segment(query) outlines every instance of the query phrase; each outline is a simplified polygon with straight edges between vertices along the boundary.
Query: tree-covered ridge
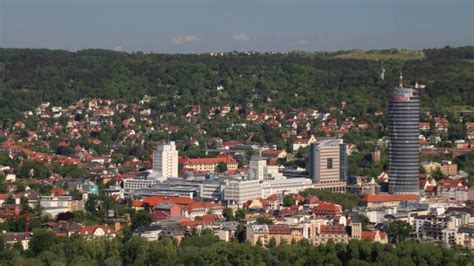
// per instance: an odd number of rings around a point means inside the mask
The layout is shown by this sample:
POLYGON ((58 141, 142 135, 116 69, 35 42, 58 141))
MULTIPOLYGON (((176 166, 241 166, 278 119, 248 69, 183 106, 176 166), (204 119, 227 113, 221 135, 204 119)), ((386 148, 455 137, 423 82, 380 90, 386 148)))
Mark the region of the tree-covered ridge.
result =
POLYGON ((34 109, 40 102, 49 101, 55 104, 68 105, 84 97, 121 98, 134 103, 146 94, 157 97, 157 101, 168 107, 170 111, 179 112, 185 105, 198 104, 205 106, 224 104, 251 104, 259 110, 273 105, 284 109, 308 107, 326 110, 342 101, 348 101, 351 115, 356 115, 385 107, 388 90, 396 84, 401 68, 407 82, 412 83, 416 80, 429 86, 422 92, 423 106, 436 108, 457 105, 468 105, 474 103, 474 69, 472 65, 474 47, 423 50, 424 59, 412 60, 387 60, 383 62, 386 80, 381 80, 382 60, 341 59, 336 56, 344 53, 316 53, 311 56, 301 53, 277 54, 260 54, 228 53, 222 56, 212 56, 208 54, 195 54, 183 55, 127 53, 93 49, 74 52, 38 49, 0 49, 0 103, 2 116, 10 116, 20 111, 34 109), (215 90, 220 84, 225 88, 221 91, 215 90))
POLYGON ((304 241, 297 243, 284 243, 277 246, 270 243, 268 247, 252 246, 248 243, 228 242, 219 241, 211 232, 206 230, 201 236, 193 235, 184 238, 179 245, 169 240, 149 241, 138 237, 107 240, 102 238, 88 239, 81 237, 57 237, 51 232, 43 230, 36 230, 30 242, 30 250, 22 251, 20 246, 10 246, 0 245, 0 264, 5 265, 472 265, 474 257, 468 250, 446 249, 439 246, 411 241, 400 243, 395 245, 353 240, 346 244, 335 244, 331 241, 325 245, 313 246, 304 241))

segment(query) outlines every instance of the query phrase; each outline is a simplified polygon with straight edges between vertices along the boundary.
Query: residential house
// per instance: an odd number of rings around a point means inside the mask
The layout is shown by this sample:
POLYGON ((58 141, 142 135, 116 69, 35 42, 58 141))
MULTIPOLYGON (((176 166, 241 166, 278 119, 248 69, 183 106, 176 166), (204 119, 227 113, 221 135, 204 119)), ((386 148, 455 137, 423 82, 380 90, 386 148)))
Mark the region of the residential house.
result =
POLYGON ((75 234, 80 235, 89 239, 98 237, 113 238, 115 237, 115 233, 113 229, 106 225, 93 225, 89 226, 82 226, 76 229, 75 234))
POLYGON ((6 244, 10 245, 14 245, 16 243, 20 243, 24 251, 29 249, 29 242, 32 236, 33 235, 29 232, 6 232, 4 233, 3 234, 3 240, 6 244))
POLYGON ((273 225, 254 225, 256 224, 247 226, 246 233, 246 238, 250 244, 255 245, 260 242, 263 246, 267 246, 271 238, 274 238, 277 245, 278 245, 284 241, 287 243, 291 243, 293 241, 299 241, 303 238, 302 229, 298 228, 283 224, 273 225))

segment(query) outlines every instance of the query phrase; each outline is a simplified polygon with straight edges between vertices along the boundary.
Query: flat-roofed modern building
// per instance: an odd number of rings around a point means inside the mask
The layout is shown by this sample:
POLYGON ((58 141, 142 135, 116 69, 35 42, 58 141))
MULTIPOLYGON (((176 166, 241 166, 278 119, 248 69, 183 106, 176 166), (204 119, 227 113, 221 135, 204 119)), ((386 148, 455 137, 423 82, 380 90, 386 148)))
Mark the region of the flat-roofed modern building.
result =
POLYGON ((230 202, 238 204, 242 204, 249 200, 253 200, 261 198, 262 194, 262 187, 259 180, 226 180, 225 184, 224 195, 224 201, 230 202))
POLYGON ((419 190, 418 186, 419 164, 419 131, 420 109, 420 99, 416 88, 403 87, 402 76, 401 78, 400 85, 392 91, 388 102, 389 114, 388 128, 389 142, 388 148, 389 158, 389 193, 394 194, 418 194, 419 190))

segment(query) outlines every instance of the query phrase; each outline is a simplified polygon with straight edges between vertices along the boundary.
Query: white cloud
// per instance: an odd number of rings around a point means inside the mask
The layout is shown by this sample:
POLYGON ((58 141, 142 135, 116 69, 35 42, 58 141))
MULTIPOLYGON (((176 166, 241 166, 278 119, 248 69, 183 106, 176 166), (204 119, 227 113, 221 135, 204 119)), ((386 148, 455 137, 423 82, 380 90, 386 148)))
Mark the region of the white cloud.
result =
POLYGON ((120 44, 119 46, 113 47, 112 50, 118 52, 124 52, 125 50, 120 44))
POLYGON ((302 46, 306 46, 310 44, 310 43, 309 41, 304 39, 299 39, 301 40, 297 40, 296 43, 297 45, 302 46))
POLYGON ((247 33, 239 32, 241 33, 236 33, 232 34, 232 39, 236 41, 242 42, 246 42, 251 40, 251 38, 247 33))
POLYGON ((171 43, 177 45, 182 45, 192 43, 196 43, 200 41, 200 40, 197 36, 193 35, 185 35, 181 36, 173 36, 170 40, 171 43))

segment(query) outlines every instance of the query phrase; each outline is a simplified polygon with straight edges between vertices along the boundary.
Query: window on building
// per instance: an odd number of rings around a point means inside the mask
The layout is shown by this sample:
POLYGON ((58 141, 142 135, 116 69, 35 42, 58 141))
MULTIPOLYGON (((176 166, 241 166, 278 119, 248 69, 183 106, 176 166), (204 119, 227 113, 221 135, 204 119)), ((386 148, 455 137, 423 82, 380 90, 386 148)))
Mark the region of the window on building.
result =
POLYGON ((332 169, 333 167, 333 159, 332 158, 328 158, 327 161, 327 167, 328 169, 332 169))

